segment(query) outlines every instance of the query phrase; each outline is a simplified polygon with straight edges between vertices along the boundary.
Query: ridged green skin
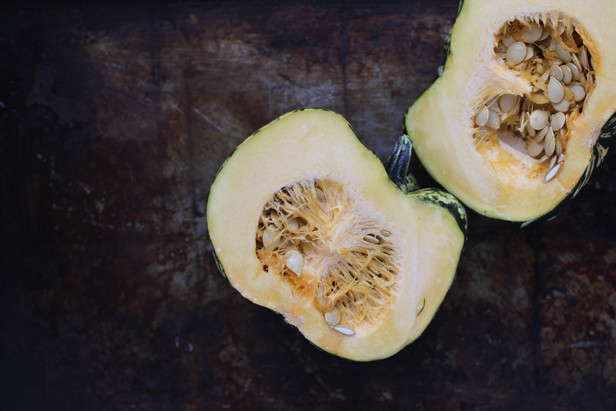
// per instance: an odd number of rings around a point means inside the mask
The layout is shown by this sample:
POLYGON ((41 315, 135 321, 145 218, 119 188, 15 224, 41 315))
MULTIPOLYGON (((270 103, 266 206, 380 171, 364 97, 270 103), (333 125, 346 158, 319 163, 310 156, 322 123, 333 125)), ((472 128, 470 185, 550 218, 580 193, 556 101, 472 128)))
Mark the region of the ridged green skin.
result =
MULTIPOLYGON (((539 217, 523 222, 522 228, 534 222, 545 221, 553 219, 563 212, 573 199, 589 181, 592 173, 604 160, 610 145, 616 136, 616 111, 602 127, 600 135, 594 147, 589 163, 577 184, 572 190, 568 196, 549 212, 539 217)), ((439 78, 443 73, 446 62, 451 52, 451 42, 452 26, 445 38, 444 50, 445 62, 437 68, 439 78)), ((464 0, 460 0, 458 10, 459 15, 464 5, 464 0)))
POLYGON ((420 188, 412 175, 408 173, 409 164, 412 153, 412 140, 406 135, 402 135, 396 143, 386 163, 386 170, 390 179, 407 195, 422 201, 426 201, 444 208, 454 217, 459 227, 466 238, 468 227, 467 215, 464 207, 460 201, 456 199, 453 195, 442 189, 430 188, 420 189, 420 188))

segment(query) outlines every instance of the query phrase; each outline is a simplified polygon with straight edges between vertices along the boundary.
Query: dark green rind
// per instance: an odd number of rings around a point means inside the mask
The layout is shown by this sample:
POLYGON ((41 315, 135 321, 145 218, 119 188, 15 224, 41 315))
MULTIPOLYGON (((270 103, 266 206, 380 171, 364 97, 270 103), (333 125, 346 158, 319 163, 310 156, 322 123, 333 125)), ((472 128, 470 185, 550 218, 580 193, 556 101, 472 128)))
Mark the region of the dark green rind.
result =
POLYGON ((409 193, 408 195, 420 200, 429 202, 444 208, 454 217, 458 225, 466 238, 468 230, 468 221, 465 209, 461 202, 451 194, 441 189, 430 188, 426 188, 409 193))
MULTIPOLYGON (((444 56, 445 63, 437 67, 438 77, 442 76, 445 66, 447 60, 451 53, 451 38, 453 27, 452 26, 446 35, 445 39, 445 43, 443 48, 444 56)), ((457 15, 459 16, 460 13, 464 4, 464 0, 460 0, 458 8, 458 12, 457 15)))
POLYGON ((562 202, 561 202, 551 211, 540 217, 523 222, 522 228, 534 222, 551 220, 556 217, 565 210, 573 199, 589 181, 593 172, 604 160, 607 154, 609 147, 616 136, 616 111, 602 127, 598 138, 590 158, 589 163, 577 184, 562 202))
POLYGON ((218 269, 224 278, 228 280, 228 278, 220 261, 214 249, 212 251, 216 265, 218 269))
POLYGON ((386 163, 385 168, 390 179, 406 194, 423 201, 427 201, 444 208, 452 214, 466 238, 468 227, 467 217, 464 206, 452 195, 444 190, 429 188, 425 189, 421 189, 412 175, 408 173, 409 164, 412 152, 412 142, 408 135, 402 135, 396 143, 386 163))
POLYGON ((407 135, 402 135, 397 141, 389 157, 386 162, 385 167, 389 178, 398 186, 405 185, 412 152, 412 143, 407 135))

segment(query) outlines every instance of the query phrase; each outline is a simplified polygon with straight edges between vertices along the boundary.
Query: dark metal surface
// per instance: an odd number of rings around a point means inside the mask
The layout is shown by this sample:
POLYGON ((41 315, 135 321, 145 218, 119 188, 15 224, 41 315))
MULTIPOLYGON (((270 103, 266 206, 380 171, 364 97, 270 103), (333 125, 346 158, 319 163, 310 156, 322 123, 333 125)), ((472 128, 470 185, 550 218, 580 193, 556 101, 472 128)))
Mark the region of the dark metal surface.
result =
MULTIPOLYGON (((457 0, 386 3, 315 2, 303 4, 270 2, 139 5, 114 4, 4 7, 0 10, 0 219, 2 237, 0 299, 1 404, 3 409, 329 409, 340 408, 441 409, 612 409, 616 406, 616 160, 612 152, 572 204, 557 220, 528 227, 488 220, 470 212, 469 239, 455 283, 423 337, 392 358, 372 363, 354 363, 320 352, 275 314, 245 300, 218 275, 207 236, 205 209, 209 187, 220 164, 247 135, 284 112, 305 106, 333 109, 348 118, 361 140, 384 160, 400 134, 405 110, 435 80, 444 40, 457 12, 457 0)), ((411 166, 424 187, 434 184, 414 159, 411 166)))

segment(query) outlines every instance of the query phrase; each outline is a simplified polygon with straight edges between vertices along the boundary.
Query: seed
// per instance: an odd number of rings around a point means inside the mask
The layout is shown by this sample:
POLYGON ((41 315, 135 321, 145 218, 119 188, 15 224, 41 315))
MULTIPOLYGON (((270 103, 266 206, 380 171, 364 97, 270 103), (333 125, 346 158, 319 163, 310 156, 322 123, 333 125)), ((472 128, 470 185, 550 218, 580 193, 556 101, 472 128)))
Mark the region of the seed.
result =
POLYGON ((552 155, 554 153, 555 145, 555 140, 553 131, 550 127, 546 136, 544 143, 544 149, 545 153, 548 157, 552 155))
POLYGON ((568 111, 570 106, 570 101, 566 99, 564 99, 560 102, 555 104, 553 103, 552 105, 554 109, 560 112, 562 112, 564 113, 568 111))
POLYGON ((548 121, 548 112, 541 110, 534 110, 530 115, 529 123, 532 128, 536 130, 541 130, 547 125, 548 121))
POLYGON ((299 276, 301 273, 303 266, 303 259, 302 254, 295 250, 291 250, 287 253, 287 257, 286 264, 287 268, 299 276))
POLYGON ((511 111, 514 107, 517 102, 517 97, 514 95, 508 94, 504 94, 500 96, 499 101, 499 106, 502 112, 507 113, 511 111))
POLYGON ((547 93, 548 97, 552 103, 558 103, 562 101, 564 97, 564 88, 562 84, 555 78, 551 77, 547 89, 547 93))
POLYGON ((558 164, 550 169, 550 170, 547 174, 544 181, 547 182, 548 182, 554 178, 558 172, 561 166, 560 162, 559 164, 558 164))
POLYGON ((536 131, 531 125, 530 121, 527 125, 526 129, 529 136, 534 137, 535 137, 536 131))
POLYGON ((543 140, 547 133, 549 128, 550 127, 546 125, 541 131, 539 131, 534 138, 535 141, 540 142, 543 140))
POLYGON ((475 122, 479 127, 483 127, 487 124, 489 117, 489 111, 487 107, 486 107, 478 113, 475 118, 475 122))
POLYGON ((528 60, 534 57, 534 50, 532 46, 528 45, 526 47, 526 54, 524 60, 528 60))
POLYGON ((574 99, 574 95, 570 88, 568 87, 564 87, 565 97, 565 99, 570 101, 574 99))
POLYGON ((521 40, 528 43, 533 43, 541 38, 543 31, 542 27, 536 24, 531 24, 525 28, 521 36, 521 40))
POLYGON ((572 64, 574 64, 578 70, 579 73, 583 72, 579 57, 576 54, 572 54, 572 64))
POLYGON ((558 163, 562 163, 564 161, 565 157, 564 152, 562 155, 561 153, 558 157, 557 161, 558 163))
POLYGON ((287 228, 292 231, 295 231, 299 229, 299 223, 297 219, 295 218, 291 218, 293 219, 288 220, 287 224, 287 228))
POLYGON ((316 187, 315 190, 316 196, 318 201, 322 203, 325 202, 325 195, 322 189, 318 187, 316 187))
POLYGON ((380 240, 371 234, 370 234, 363 236, 364 241, 374 244, 380 244, 380 240))
MULTIPOLYGON (((566 67, 567 66, 571 72, 573 81, 578 81, 580 76, 580 72, 578 68, 575 64, 571 62, 572 63, 567 63, 566 67)), ((575 56, 575 55, 576 54, 572 55, 575 56)))
POLYGON ((515 43, 515 39, 511 36, 507 36, 509 37, 502 39, 502 42, 504 46, 508 48, 509 47, 514 43, 515 43))
POLYGON ((335 326, 334 329, 342 334, 347 335, 354 335, 355 333, 354 331, 348 328, 340 326, 335 326))
POLYGON ((497 112, 492 110, 488 110, 488 119, 486 125, 486 127, 494 129, 498 129, 500 125, 500 120, 499 116, 497 112))
POLYGON ((560 81, 563 79, 563 74, 562 70, 560 66, 555 64, 556 65, 552 65, 550 69, 550 76, 560 81))
POLYGON ((522 62, 525 57, 527 52, 526 45, 522 42, 514 42, 508 49, 506 55, 506 60, 509 65, 514 66, 522 62))
MULTIPOLYGON (((562 74, 563 72, 563 76, 562 80, 564 84, 568 85, 572 80, 572 74, 571 70, 568 65, 563 65, 561 68, 562 74)), ((566 64, 570 64, 572 63, 568 63, 566 64)))
POLYGON ((558 56, 563 62, 567 63, 571 61, 571 54, 566 50, 562 47, 558 41, 554 42, 556 43, 555 50, 558 56))
POLYGON ((550 34, 548 30, 543 29, 542 33, 538 41, 542 41, 549 37, 550 34))
POLYGON ((562 153, 562 145, 560 140, 557 140, 556 143, 555 152, 556 156, 560 156, 562 153))
POLYGON ((340 323, 341 318, 340 313, 337 307, 333 307, 333 309, 325 314, 325 319, 329 326, 334 326, 340 323))
POLYGON ((528 154, 532 157, 536 157, 542 153, 543 151, 543 145, 542 145, 538 143, 534 140, 530 140, 528 144, 527 145, 528 154))
POLYGON ((580 62, 583 67, 584 68, 588 70, 589 68, 589 62, 587 50, 585 46, 582 46, 578 52, 580 62))
POLYGON ((564 126, 565 122, 565 116, 562 112, 558 112, 551 115, 550 122, 551 127, 554 131, 558 131, 559 130, 564 126))
POLYGON ((573 94, 573 99, 577 102, 579 102, 583 100, 586 94, 584 87, 580 84, 578 83, 574 83, 570 88, 573 94))

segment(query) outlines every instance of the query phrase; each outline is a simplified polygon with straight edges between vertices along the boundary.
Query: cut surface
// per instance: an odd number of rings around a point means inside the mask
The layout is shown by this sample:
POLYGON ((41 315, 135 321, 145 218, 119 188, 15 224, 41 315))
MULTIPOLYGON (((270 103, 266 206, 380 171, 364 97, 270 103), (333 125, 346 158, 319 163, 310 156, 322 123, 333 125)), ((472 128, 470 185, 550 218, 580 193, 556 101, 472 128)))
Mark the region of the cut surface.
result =
POLYGON ((352 331, 361 325, 370 327, 386 314, 396 296, 396 280, 399 270, 397 253, 391 240, 392 233, 373 217, 365 214, 360 205, 344 191, 343 185, 330 179, 301 180, 286 186, 276 192, 264 207, 259 220, 256 237, 256 253, 265 271, 272 275, 280 276, 293 287, 294 292, 312 301, 315 307, 320 310, 330 326, 352 331))
POLYGON ((207 208, 208 231, 220 267, 233 287, 249 300, 280 313, 315 345, 338 356, 363 361, 389 357, 418 337, 429 323, 445 296, 454 277, 465 237, 455 217, 445 207, 404 194, 389 178, 380 160, 357 139, 349 125, 342 117, 329 111, 309 109, 286 114, 263 128, 242 143, 225 163, 211 187, 207 208))
POLYGON ((616 52, 616 33, 612 28, 616 15, 616 3, 612 0, 465 0, 451 33, 450 53, 441 77, 410 107, 405 119, 406 129, 414 144, 415 152, 429 173, 451 193, 479 213, 492 217, 515 221, 528 221, 553 212, 578 186, 579 182, 588 175, 588 167, 596 165, 591 159, 603 126, 616 110, 616 52))

